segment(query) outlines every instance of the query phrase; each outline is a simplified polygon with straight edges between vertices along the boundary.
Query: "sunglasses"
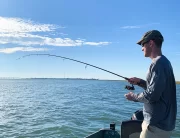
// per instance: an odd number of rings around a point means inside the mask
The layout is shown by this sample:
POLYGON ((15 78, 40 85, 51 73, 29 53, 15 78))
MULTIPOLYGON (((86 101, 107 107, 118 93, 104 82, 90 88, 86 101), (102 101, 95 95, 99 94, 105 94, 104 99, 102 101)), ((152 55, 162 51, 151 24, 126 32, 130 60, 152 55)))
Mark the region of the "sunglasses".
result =
POLYGON ((140 45, 142 46, 143 47, 144 47, 146 43, 147 43, 151 40, 147 41, 146 41, 140 45))

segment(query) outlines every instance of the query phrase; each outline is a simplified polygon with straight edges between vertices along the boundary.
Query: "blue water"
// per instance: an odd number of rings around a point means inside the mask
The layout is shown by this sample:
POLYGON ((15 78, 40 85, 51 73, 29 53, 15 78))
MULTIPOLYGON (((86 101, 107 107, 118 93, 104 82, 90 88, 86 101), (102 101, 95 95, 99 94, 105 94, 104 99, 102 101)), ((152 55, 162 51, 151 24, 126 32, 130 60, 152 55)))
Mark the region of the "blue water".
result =
MULTIPOLYGON (((124 94, 129 92, 123 88, 127 83, 123 81, 83 80, 48 79, 19 79, 15 80, 0 80, 0 138, 70 138, 82 138, 102 128, 108 128, 111 122, 116 122, 116 128, 119 132, 121 121, 130 119, 130 118, 135 111, 142 108, 142 104, 128 101, 124 98, 124 94)), ((179 138, 180 136, 180 85, 177 85, 177 90, 178 110, 176 130, 173 133, 173 138, 179 138)), ((136 87, 136 93, 143 90, 140 88, 136 87)))

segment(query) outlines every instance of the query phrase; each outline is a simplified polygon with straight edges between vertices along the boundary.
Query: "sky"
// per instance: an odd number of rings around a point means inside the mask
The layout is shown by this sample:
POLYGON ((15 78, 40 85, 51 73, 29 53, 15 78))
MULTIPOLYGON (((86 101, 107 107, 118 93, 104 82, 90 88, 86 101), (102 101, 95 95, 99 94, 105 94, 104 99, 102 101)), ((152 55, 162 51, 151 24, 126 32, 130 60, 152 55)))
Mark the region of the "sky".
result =
POLYGON ((153 0, 149 1, 139 0, 115 0, 111 1, 99 0, 53 0, 49 1, 41 0, 0 0, 0 78, 8 77, 21 78, 89 78, 115 80, 122 80, 122 78, 95 68, 75 62, 54 57, 44 56, 30 56, 16 60, 21 57, 30 54, 49 54, 71 58, 97 66, 125 77, 136 77, 145 79, 147 71, 151 63, 151 58, 145 58, 141 46, 137 45, 136 43, 143 35, 147 31, 156 29, 160 31, 165 38, 162 48, 162 52, 170 61, 173 67, 175 79, 180 81, 180 47, 179 43, 180 37, 180 0, 174 0, 170 1, 164 0, 153 0))

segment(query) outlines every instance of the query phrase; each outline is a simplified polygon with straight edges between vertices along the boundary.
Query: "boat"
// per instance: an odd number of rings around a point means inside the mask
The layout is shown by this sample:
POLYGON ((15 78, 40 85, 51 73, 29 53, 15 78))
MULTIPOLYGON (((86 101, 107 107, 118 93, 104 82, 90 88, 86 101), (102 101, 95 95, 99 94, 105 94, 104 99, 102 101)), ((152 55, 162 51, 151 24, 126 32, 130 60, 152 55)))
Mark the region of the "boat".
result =
POLYGON ((121 122, 121 127, 120 131, 121 130, 119 133, 115 128, 116 124, 115 123, 111 123, 109 128, 105 128, 101 129, 98 131, 89 135, 90 136, 84 137, 87 138, 139 138, 140 134, 140 133, 142 130, 141 125, 143 121, 143 115, 142 110, 137 110, 132 116, 129 120, 125 120, 121 122))

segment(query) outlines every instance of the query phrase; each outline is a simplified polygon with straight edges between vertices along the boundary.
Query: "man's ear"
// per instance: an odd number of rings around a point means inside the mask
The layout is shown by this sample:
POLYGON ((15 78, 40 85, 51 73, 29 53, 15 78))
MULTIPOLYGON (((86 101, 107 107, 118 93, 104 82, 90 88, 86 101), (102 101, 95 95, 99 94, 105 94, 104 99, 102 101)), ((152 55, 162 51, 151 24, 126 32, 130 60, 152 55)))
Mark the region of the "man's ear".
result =
POLYGON ((151 40, 150 39, 149 44, 150 47, 154 46, 154 42, 155 41, 151 40))

